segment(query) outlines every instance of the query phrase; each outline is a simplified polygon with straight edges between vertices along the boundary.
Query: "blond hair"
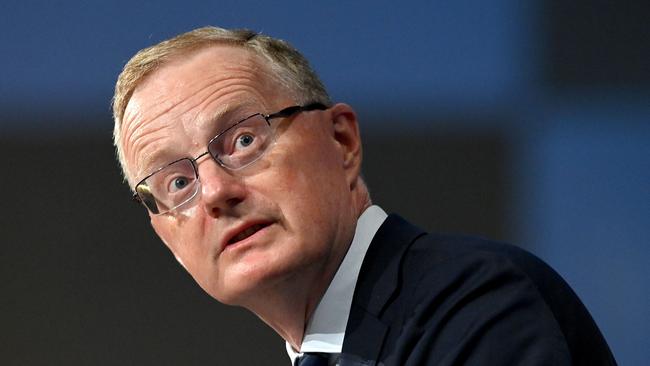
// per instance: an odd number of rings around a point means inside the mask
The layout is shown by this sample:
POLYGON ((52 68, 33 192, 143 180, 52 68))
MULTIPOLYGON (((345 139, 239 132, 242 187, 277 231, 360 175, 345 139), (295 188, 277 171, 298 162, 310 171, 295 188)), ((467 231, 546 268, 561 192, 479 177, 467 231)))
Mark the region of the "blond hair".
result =
POLYGON ((112 104, 113 108, 114 127, 113 136, 119 162, 125 178, 130 179, 127 173, 120 134, 121 126, 126 107, 136 87, 150 74, 178 55, 195 51, 213 45, 230 45, 239 46, 249 50, 267 62, 275 78, 291 92, 298 103, 318 102, 327 105, 331 104, 329 96, 324 86, 305 58, 287 42, 244 29, 231 30, 215 27, 203 27, 179 35, 144 49, 135 54, 125 65, 117 80, 112 104))

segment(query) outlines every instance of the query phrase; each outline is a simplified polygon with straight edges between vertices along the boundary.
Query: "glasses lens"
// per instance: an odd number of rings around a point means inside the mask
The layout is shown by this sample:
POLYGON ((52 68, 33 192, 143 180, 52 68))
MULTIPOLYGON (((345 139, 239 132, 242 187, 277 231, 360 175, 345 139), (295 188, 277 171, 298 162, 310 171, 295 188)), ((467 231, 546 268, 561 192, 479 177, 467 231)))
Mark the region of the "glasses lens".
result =
POLYGON ((155 199, 151 193, 148 186, 143 182, 136 186, 135 190, 142 203, 154 214, 160 214, 159 209, 156 203, 155 199))
POLYGON ((224 166, 233 169, 241 168, 250 164, 262 156, 272 142, 273 138, 271 129, 266 119, 261 114, 256 114, 232 126, 219 135, 209 144, 208 149, 211 155, 224 166))
POLYGON ((196 194, 198 187, 198 178, 193 163, 188 159, 181 159, 161 169, 146 179, 136 187, 136 191, 143 202, 152 213, 156 214, 163 213, 178 207, 191 199, 196 194))

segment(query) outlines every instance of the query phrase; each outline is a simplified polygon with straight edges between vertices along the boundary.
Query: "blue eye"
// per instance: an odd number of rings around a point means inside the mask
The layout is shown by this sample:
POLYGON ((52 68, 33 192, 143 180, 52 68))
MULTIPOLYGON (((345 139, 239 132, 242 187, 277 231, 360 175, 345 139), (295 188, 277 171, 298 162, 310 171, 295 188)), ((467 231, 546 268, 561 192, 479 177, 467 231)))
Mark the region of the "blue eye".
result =
POLYGON ((186 177, 177 177, 170 182, 170 185, 169 190, 172 192, 179 191, 183 189, 189 185, 189 179, 186 177))
POLYGON ((246 134, 239 136, 236 143, 237 147, 247 147, 251 145, 254 142, 255 138, 253 135, 249 134, 246 134))
POLYGON ((174 181, 175 185, 175 187, 180 189, 181 188, 185 187, 188 183, 186 178, 179 178, 174 181))

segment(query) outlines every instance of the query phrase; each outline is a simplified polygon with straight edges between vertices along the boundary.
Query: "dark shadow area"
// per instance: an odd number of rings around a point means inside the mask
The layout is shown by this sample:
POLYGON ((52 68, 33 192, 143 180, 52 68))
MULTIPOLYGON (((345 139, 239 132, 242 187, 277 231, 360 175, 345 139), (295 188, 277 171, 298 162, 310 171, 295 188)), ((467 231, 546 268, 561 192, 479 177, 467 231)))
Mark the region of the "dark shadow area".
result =
POLYGON ((547 1, 543 2, 545 16, 541 18, 546 29, 545 35, 548 52, 546 63, 546 80, 552 86, 558 88, 615 88, 626 87, 636 89, 650 85, 650 24, 647 19, 650 12, 650 2, 643 0, 632 0, 621 2, 601 0, 580 0, 578 1, 547 1))
POLYGON ((3 295, 0 301, 1 346, 2 364, 17 365, 212 365, 216 360, 225 365, 283 364, 287 362, 282 340, 253 315, 244 310, 221 305, 204 293, 175 261, 150 228, 145 211, 130 201, 128 187, 121 183, 109 136, 102 138, 66 139, 31 144, 3 141, 0 155, 7 158, 12 174, 5 176, 0 185, 5 192, 12 192, 2 211, 2 257, 0 276, 3 280, 3 295), (255 350, 246 361, 240 359, 242 342, 247 340, 255 345, 255 350))
MULTIPOLYGON (((232 365, 278 365, 288 363, 283 342, 271 329, 245 310, 221 305, 204 293, 185 272, 153 233, 144 210, 130 200, 129 189, 121 181, 109 135, 35 142, 1 140, 0 154, 7 172, 0 181, 0 189, 8 195, 0 214, 2 223, 0 276, 4 293, 0 301, 0 351, 3 365, 205 365, 209 364, 232 365)), ((419 134, 389 137, 382 135, 367 136, 365 173, 375 200, 388 211, 396 211, 429 229, 464 231, 499 237, 505 232, 504 217, 505 184, 503 174, 506 151, 500 135, 461 135, 443 136, 419 134)))
POLYGON ((508 150, 503 136, 472 131, 448 133, 419 131, 398 136, 374 135, 365 136, 364 176, 368 183, 373 200, 387 211, 395 211, 428 230, 466 233, 500 239, 511 238, 512 230, 507 229, 505 221, 508 204, 509 183, 507 179, 508 150))

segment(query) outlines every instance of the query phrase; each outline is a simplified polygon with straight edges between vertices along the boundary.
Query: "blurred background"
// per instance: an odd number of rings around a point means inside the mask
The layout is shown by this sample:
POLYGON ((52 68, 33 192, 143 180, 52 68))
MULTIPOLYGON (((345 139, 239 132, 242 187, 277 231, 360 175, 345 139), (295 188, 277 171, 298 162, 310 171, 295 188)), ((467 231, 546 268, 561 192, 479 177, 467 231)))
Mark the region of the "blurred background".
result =
POLYGON ((365 148, 365 175, 375 202, 390 212, 398 212, 426 229, 468 233, 516 243, 546 260, 569 282, 591 312, 621 365, 643 365, 650 361, 650 245, 650 102, 650 1, 510 1, 506 0, 306 2, 220 1, 205 2, 139 1, 1 1, 0 6, 0 189, 5 194, 0 216, 0 365, 288 365, 283 341, 246 310, 223 306, 204 294, 155 237, 144 210, 132 203, 113 156, 110 103, 115 79, 126 61, 139 49, 198 26, 245 27, 288 40, 309 58, 336 101, 345 101, 358 109, 365 148))

